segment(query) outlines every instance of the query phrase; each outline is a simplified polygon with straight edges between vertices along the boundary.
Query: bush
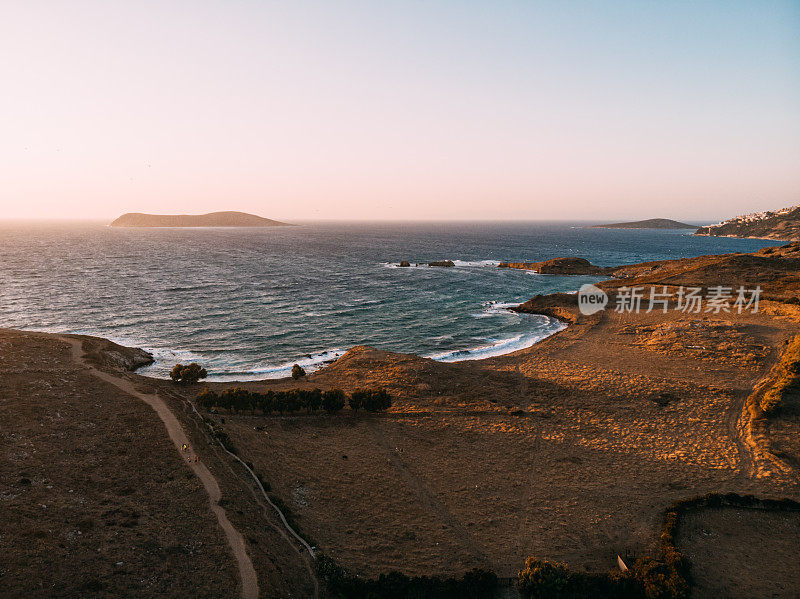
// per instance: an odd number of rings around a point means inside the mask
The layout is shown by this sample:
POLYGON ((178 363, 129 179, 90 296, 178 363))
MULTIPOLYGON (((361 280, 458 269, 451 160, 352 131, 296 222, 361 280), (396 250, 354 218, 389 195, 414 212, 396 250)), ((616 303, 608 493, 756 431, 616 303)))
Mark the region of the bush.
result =
POLYGON ((316 562, 317 572, 326 582, 328 588, 334 596, 350 599, 395 599, 418 598, 445 599, 481 599, 493 597, 498 585, 498 577, 492 572, 476 568, 458 579, 423 576, 411 577, 396 571, 381 575, 376 579, 364 579, 351 574, 332 559, 324 555, 318 555, 316 562))
POLYGON ((186 385, 196 383, 200 380, 207 377, 207 371, 195 362, 187 365, 177 364, 175 365, 170 374, 170 378, 176 383, 186 385))
POLYGON ((197 395, 196 400, 197 405, 204 409, 208 410, 219 405, 219 396, 213 391, 206 387, 197 395))
POLYGON ((294 364, 292 367, 291 375, 294 380, 297 380, 305 376, 306 374, 305 370, 298 364, 294 364))
POLYGON ((517 588, 523 596, 533 599, 555 599, 569 596, 568 591, 570 584, 570 574, 566 564, 558 562, 551 562, 530 557, 526 560, 525 570, 518 572, 517 588))
POLYGON ((252 394, 248 391, 242 388, 227 388, 219 395, 218 406, 224 408, 233 413, 248 410, 253 410, 253 401, 252 394))
MULTIPOLYGON (((206 388, 197 395, 197 404, 206 410, 217 409, 225 409, 232 413, 260 410, 264 415, 274 411, 294 413, 304 408, 309 414, 321 408, 332 414, 340 411, 348 400, 347 394, 338 388, 323 392, 318 388, 311 390, 297 388, 277 391, 267 390, 263 393, 252 392, 242 388, 228 388, 218 394, 206 388)), ((362 407, 373 412, 386 409, 391 406, 392 399, 385 389, 358 389, 349 399, 350 408, 356 411, 362 407)))
POLYGON ((318 410, 321 407, 323 394, 322 389, 316 388, 309 392, 308 393, 308 402, 309 412, 318 410))
POLYGON ((333 390, 326 391, 322 393, 322 400, 321 405, 328 413, 332 414, 339 411, 344 407, 346 395, 341 389, 331 389, 333 390))
POLYGON ((350 399, 350 407, 357 411, 361 407, 368 411, 373 412, 381 411, 390 408, 392 403, 391 398, 386 389, 380 388, 375 389, 362 389, 354 391, 350 399))
POLYGON ((356 412, 363 407, 363 393, 360 391, 354 391, 349 398, 348 401, 350 408, 355 412, 356 412))

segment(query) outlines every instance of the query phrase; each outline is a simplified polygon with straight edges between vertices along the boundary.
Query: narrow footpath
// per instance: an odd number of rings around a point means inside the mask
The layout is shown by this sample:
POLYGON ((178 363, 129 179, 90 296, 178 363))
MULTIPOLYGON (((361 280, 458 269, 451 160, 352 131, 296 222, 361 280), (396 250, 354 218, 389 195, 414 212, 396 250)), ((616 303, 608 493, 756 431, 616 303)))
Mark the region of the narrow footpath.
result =
POLYGON ((212 511, 215 513, 236 559, 242 585, 241 599, 259 599, 259 590, 257 576, 251 560, 247 553, 243 537, 234 527, 228 519, 225 511, 218 503, 221 498, 221 492, 218 482, 211 472, 189 448, 189 441, 178 420, 160 396, 138 392, 129 380, 98 370, 84 359, 81 340, 65 337, 59 338, 71 346, 73 358, 76 362, 89 370, 92 375, 145 402, 157 413, 163 422, 172 441, 181 458, 200 480, 208 494, 212 511))

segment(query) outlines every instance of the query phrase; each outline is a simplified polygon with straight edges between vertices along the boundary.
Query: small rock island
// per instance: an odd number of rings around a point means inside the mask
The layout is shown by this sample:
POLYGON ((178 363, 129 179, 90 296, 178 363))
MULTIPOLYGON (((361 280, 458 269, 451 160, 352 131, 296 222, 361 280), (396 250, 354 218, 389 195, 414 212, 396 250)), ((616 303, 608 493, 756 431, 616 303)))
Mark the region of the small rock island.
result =
POLYGON ((198 215, 163 215, 139 213, 126 213, 114 220, 109 226, 113 227, 259 227, 290 226, 289 224, 251 214, 234 211, 224 211, 198 215))
POLYGON ((629 229, 696 229, 696 226, 669 219, 658 218, 629 222, 615 223, 611 224, 593 225, 594 228, 629 229))
POLYGON ((498 266, 501 268, 507 268, 529 270, 541 274, 576 275, 610 275, 617 267, 603 267, 591 264, 588 260, 576 257, 562 257, 539 262, 501 262, 498 266))

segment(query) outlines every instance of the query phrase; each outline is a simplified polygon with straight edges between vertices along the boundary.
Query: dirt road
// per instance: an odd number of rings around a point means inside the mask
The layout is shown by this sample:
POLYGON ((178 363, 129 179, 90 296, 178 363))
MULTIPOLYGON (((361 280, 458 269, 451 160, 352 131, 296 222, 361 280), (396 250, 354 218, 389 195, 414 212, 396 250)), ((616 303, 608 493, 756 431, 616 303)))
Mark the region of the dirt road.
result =
POLYGON ((165 403, 158 395, 144 394, 138 391, 129 380, 98 370, 84 360, 84 354, 81 340, 65 337, 60 338, 71 346, 74 360, 90 370, 92 375, 115 386, 125 392, 147 403, 161 418, 174 445, 185 462, 200 480, 209 496, 211 506, 226 536, 237 562, 242 585, 242 599, 257 599, 259 595, 258 580, 251 560, 247 553, 243 537, 233 526, 228 519, 224 509, 218 505, 221 495, 219 484, 211 472, 189 448, 189 441, 178 420, 165 403))

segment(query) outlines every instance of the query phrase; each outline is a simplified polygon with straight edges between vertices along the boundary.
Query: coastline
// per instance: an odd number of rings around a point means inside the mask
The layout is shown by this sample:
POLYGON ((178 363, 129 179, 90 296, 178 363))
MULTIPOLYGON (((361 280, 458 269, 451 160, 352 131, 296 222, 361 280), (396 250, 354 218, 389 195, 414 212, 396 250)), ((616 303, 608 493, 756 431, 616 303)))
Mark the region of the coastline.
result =
MULTIPOLYGON (((445 351, 440 354, 422 355, 407 351, 407 355, 447 363, 487 360, 527 349, 564 330, 566 321, 558 317, 547 314, 530 313, 531 316, 545 316, 548 320, 541 334, 522 334, 487 345, 480 345, 466 349, 445 351)), ((202 356, 186 350, 163 348, 153 348, 150 344, 133 339, 84 330, 77 331, 56 329, 48 330, 31 328, 25 329, 11 329, 17 331, 58 335, 74 335, 99 339, 130 350, 149 354, 153 360, 150 364, 145 364, 134 369, 137 375, 159 381, 169 381, 168 373, 160 376, 150 374, 153 369, 167 365, 166 373, 175 362, 203 362, 202 356)), ((231 372, 214 375, 213 370, 208 378, 207 382, 224 383, 274 381, 290 379, 293 364, 299 364, 310 374, 333 364, 357 345, 347 349, 328 349, 274 365, 265 365, 257 371, 231 372), (275 374, 272 376, 264 376, 266 372, 275 374)), ((502 309, 517 313, 517 304, 502 309)))
MULTIPOLYGON (((200 383, 184 386, 126 370, 112 355, 136 351, 112 347, 102 339, 84 338, 84 348, 95 367, 130 380, 138 392, 159 395, 170 406, 203 460, 218 460, 204 435, 204 421, 269 488, 269 500, 287 508, 293 526, 316 548, 361 577, 376 577, 394 568, 410 575, 459 576, 477 566, 512 577, 527 557, 547 555, 580 570, 603 572, 614 566, 608 556, 628 550, 657 558, 660 517, 669 504, 698 495, 723 492, 800 499, 794 459, 800 424, 791 414, 765 422, 751 396, 768 384, 771 370, 800 324, 800 306, 790 301, 799 291, 794 275, 800 256, 800 243, 765 252, 721 255, 627 266, 631 277, 597 284, 612 295, 620 285, 657 284, 710 286, 734 276, 747 285, 760 276, 767 296, 758 313, 722 314, 667 312, 623 314, 610 310, 587 317, 579 312, 575 293, 537 295, 515 309, 548 315, 570 325, 528 348, 485 359, 444 362, 362 346, 353 347, 335 362, 302 378, 200 383), (386 413, 367 414, 346 408, 340 413, 264 413, 250 409, 203 413, 196 419, 188 408, 204 386, 218 392, 236 386, 252 392, 324 389, 386 388, 394 403, 386 413)), ((57 364, 69 357, 55 335, 1 330, 0 349, 8 355, 0 368, 31 364, 20 383, 59 392, 60 369, 43 368, 20 351, 57 364)), ((274 575, 258 568, 278 546, 283 548, 276 558, 298 554, 263 539, 264 525, 235 514, 260 514, 233 475, 243 467, 216 463, 215 472, 227 489, 225 510, 242 530, 260 579, 274 575)), ((308 580, 304 564, 286 565, 284 575, 308 580)), ((104 440, 104 424, 93 424, 93 436, 104 440)), ((125 425, 135 431, 150 421, 138 420, 125 425)))
POLYGON ((701 237, 714 237, 723 238, 744 239, 748 239, 768 241, 787 243, 792 243, 796 241, 796 240, 787 239, 772 237, 744 236, 745 235, 714 235, 708 234, 694 233, 692 234, 701 237))

